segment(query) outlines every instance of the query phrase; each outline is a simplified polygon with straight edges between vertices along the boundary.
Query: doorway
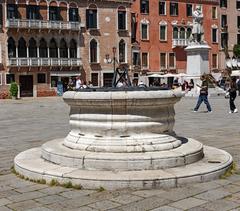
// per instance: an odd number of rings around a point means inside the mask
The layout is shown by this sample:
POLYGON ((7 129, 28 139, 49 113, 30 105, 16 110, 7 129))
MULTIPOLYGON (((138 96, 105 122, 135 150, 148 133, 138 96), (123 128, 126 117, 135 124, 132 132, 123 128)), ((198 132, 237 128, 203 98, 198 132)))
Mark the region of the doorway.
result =
POLYGON ((33 97, 33 75, 21 75, 19 76, 20 92, 20 97, 33 97))

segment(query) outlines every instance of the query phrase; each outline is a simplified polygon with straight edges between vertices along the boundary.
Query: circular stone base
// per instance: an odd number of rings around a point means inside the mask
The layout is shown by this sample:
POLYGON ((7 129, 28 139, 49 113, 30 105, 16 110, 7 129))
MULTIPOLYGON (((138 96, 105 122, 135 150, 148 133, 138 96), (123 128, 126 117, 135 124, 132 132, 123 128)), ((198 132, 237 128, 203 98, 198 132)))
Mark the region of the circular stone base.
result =
POLYGON ((108 170, 120 171, 143 170, 152 170, 169 168, 173 167, 182 166, 195 162, 202 159, 203 155, 203 145, 199 142, 195 140, 191 139, 187 139, 178 147, 174 149, 162 151, 138 152, 133 153, 127 152, 118 153, 102 152, 92 152, 84 150, 82 151, 75 149, 71 149, 65 146, 63 139, 56 139, 46 143, 42 145, 42 158, 50 162, 57 164, 61 166, 72 167, 80 169, 91 170, 108 170))
POLYGON ((207 181, 218 178, 221 175, 232 165, 232 156, 227 152, 212 147, 204 146, 204 158, 197 162, 179 167, 170 168, 166 169, 150 170, 122 171, 85 170, 72 167, 64 167, 47 161, 41 158, 41 148, 34 148, 23 152, 17 155, 14 160, 15 170, 26 178, 37 180, 45 179, 49 184, 53 179, 63 184, 70 182, 74 185, 80 185, 84 188, 89 189, 96 189, 102 187, 111 190, 124 188, 145 189, 150 188, 173 187, 186 183, 207 181))

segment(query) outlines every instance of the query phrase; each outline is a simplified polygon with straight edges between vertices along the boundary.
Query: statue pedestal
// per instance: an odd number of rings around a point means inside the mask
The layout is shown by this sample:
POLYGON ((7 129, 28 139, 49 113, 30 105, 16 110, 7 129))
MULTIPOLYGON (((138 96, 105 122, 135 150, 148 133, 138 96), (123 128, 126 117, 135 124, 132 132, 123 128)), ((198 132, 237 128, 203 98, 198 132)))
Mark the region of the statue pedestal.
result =
POLYGON ((194 77, 199 77, 203 74, 209 74, 209 50, 212 48, 206 44, 195 44, 197 45, 192 45, 185 48, 185 49, 187 53, 187 75, 194 77))
POLYGON ((200 76, 204 74, 208 74, 210 73, 209 68, 209 52, 211 48, 206 44, 192 44, 194 45, 190 45, 187 47, 185 49, 187 53, 187 77, 190 79, 188 80, 193 79, 195 85, 193 89, 185 95, 188 96, 197 97, 199 94, 199 89, 196 85, 196 84, 201 85, 201 83, 200 76))

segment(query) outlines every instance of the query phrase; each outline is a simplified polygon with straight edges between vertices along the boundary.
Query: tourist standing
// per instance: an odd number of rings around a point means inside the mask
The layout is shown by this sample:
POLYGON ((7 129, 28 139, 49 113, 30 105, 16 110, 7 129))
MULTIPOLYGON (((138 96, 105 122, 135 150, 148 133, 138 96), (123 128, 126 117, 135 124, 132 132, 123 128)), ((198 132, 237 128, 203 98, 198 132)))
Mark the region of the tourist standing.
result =
POLYGON ((208 112, 212 112, 212 110, 210 104, 208 100, 208 82, 206 76, 207 75, 203 75, 199 78, 202 80, 202 84, 201 86, 197 85, 199 88, 200 86, 200 92, 197 103, 194 109, 194 112, 197 112, 202 102, 204 102, 206 105, 208 112))
POLYGON ((82 84, 82 83, 79 76, 77 76, 76 79, 76 90, 79 90, 81 88, 82 84))
POLYGON ((230 86, 228 91, 229 93, 229 101, 230 109, 229 113, 237 113, 238 111, 234 103, 235 97, 236 99, 237 91, 236 77, 232 77, 230 82, 230 86))

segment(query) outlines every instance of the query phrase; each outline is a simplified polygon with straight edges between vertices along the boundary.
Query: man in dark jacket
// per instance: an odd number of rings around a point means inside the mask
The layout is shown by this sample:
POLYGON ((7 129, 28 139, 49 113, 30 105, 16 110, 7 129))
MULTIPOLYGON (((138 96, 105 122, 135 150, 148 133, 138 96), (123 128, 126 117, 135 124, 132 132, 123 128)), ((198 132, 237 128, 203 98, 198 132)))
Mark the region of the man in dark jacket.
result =
POLYGON ((202 84, 201 86, 197 85, 199 88, 200 86, 200 95, 199 95, 197 103, 194 109, 194 112, 197 112, 202 102, 204 102, 206 105, 208 112, 212 112, 212 110, 208 100, 208 82, 206 76, 207 75, 203 75, 199 78, 202 80, 202 84))

